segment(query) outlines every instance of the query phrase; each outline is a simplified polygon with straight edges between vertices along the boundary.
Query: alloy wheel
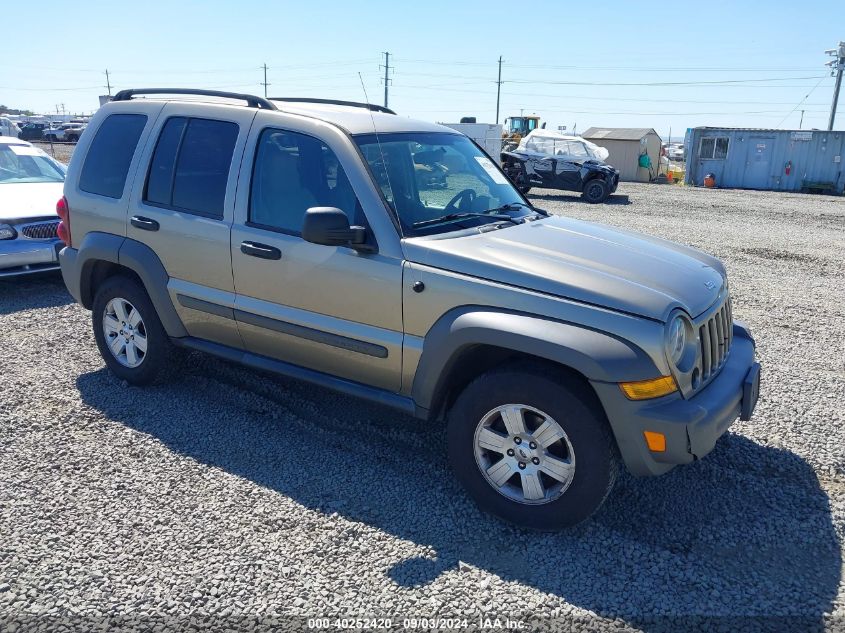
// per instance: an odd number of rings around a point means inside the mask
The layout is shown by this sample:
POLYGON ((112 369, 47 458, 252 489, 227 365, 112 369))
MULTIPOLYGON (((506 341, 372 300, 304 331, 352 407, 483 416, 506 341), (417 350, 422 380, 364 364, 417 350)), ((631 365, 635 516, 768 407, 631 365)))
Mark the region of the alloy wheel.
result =
POLYGON ((506 404, 497 407, 485 414, 477 425, 474 437, 474 453, 477 465, 486 481, 498 492, 508 498, 519 503, 536 505, 548 503, 560 497, 572 483, 575 471, 575 456, 571 442, 560 424, 543 411, 524 404, 506 404))
POLYGON ((143 362, 147 352, 147 332, 140 312, 126 299, 117 297, 110 300, 106 305, 103 316, 103 331, 106 344, 114 358, 122 365, 129 368, 136 368, 143 362))

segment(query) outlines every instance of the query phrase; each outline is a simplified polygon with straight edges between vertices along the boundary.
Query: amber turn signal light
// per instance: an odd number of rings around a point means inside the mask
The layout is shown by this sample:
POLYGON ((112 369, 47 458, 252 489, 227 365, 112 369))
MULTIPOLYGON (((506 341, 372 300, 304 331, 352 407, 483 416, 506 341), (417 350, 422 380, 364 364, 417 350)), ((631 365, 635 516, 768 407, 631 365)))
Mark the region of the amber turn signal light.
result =
POLYGON ((653 452, 665 452, 666 448, 666 436, 662 433, 650 431, 644 431, 643 433, 649 450, 653 452))
POLYGON ((621 389, 628 399, 635 400, 640 400, 660 397, 671 393, 677 390, 677 386, 674 380, 671 376, 663 376, 658 378, 641 381, 618 383, 621 389))

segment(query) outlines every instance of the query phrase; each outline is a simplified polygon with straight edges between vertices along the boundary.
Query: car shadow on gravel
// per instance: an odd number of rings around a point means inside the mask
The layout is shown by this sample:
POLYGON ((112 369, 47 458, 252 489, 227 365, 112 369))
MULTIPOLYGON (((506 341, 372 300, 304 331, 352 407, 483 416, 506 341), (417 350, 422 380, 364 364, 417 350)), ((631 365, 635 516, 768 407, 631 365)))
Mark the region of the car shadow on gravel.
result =
POLYGON ((13 277, 0 278, 0 315, 10 314, 24 310, 58 307, 72 303, 74 301, 64 285, 61 275, 57 270, 42 273, 13 277))
MULTIPOLYGON (((648 631, 681 630, 696 625, 713 630, 759 627, 763 615, 772 630, 819 629, 836 596, 843 564, 828 498, 810 465, 790 451, 763 446, 733 432, 725 435, 706 459, 657 478, 634 478, 624 473, 600 512, 585 523, 560 533, 535 533, 514 528, 480 513, 460 491, 444 465, 442 425, 426 425, 389 410, 290 380, 272 378, 215 360, 199 360, 174 384, 146 389, 124 388, 105 369, 81 375, 76 382, 85 403, 115 421, 157 439, 171 451, 247 479, 311 509, 366 524, 435 552, 427 556, 391 561, 386 550, 386 573, 399 591, 415 591, 444 574, 477 574, 476 567, 507 581, 527 585, 601 616, 623 620, 648 631), (153 415, 138 404, 141 397, 165 404, 167 414, 153 415), (247 389, 249 408, 231 401, 247 389), (308 450, 291 450, 290 446, 319 448, 319 460, 308 450)), ((480 575, 463 580, 473 591, 462 599, 481 600, 480 575)))

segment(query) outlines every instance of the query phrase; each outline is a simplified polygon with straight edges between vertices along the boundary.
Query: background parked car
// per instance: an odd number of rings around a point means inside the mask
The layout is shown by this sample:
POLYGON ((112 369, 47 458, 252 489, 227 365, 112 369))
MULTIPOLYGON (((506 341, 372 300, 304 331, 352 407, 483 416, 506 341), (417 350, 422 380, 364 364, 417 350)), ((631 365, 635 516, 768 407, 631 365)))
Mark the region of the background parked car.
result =
POLYGON ((51 127, 44 131, 44 139, 52 141, 67 141, 74 142, 78 141, 86 125, 82 123, 74 122, 60 124, 58 127, 51 127))
POLYGON ((14 138, 18 138, 17 137, 21 130, 14 121, 6 117, 0 117, 0 136, 5 136, 14 138))
POLYGON ((56 124, 54 121, 49 127, 44 130, 43 135, 43 139, 50 141, 64 141, 64 130, 61 124, 56 124))
POLYGON ((55 210, 57 202, 62 196, 66 167, 26 141, 15 138, 3 137, 0 141, 0 277, 38 272, 58 268, 58 251, 63 244, 57 237, 58 218, 55 210))
POLYGON ((29 122, 23 125, 19 134, 18 133, 18 138, 29 141, 36 141, 41 140, 44 136, 44 131, 49 127, 47 123, 29 122))
POLYGON ((592 203, 601 203, 611 194, 615 192, 619 181, 619 171, 603 161, 609 156, 607 150, 579 137, 569 136, 542 129, 533 131, 519 141, 519 145, 514 151, 503 151, 501 155, 503 170, 524 194, 533 186, 580 192, 586 201, 592 203))
POLYGON ((87 124, 81 123, 77 123, 71 122, 63 126, 64 132, 64 140, 72 142, 77 142, 85 128, 87 124))
POLYGON ((679 162, 685 162, 685 153, 683 144, 670 144, 667 150, 666 154, 669 160, 679 162))

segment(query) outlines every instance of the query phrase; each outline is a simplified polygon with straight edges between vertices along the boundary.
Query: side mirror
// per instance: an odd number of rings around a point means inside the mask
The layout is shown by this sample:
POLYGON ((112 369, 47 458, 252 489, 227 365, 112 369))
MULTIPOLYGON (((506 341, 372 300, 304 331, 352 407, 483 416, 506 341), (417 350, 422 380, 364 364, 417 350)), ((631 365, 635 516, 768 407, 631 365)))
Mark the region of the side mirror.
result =
POLYGON ((366 242, 367 237, 365 228, 361 226, 350 226, 349 220, 345 212, 338 208, 332 207, 312 207, 307 210, 304 219, 302 230, 302 239, 312 243, 331 246, 349 246, 359 251, 370 252, 376 250, 366 242))

